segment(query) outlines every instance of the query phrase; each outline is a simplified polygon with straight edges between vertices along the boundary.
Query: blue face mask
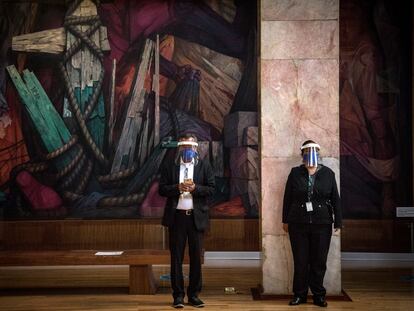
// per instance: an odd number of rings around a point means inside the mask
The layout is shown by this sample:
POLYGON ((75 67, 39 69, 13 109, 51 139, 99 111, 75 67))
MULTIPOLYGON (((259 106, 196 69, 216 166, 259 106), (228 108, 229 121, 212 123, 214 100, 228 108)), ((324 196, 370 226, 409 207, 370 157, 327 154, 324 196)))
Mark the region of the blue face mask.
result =
POLYGON ((185 149, 180 152, 181 158, 184 163, 189 163, 193 161, 197 156, 197 152, 192 149, 185 149))

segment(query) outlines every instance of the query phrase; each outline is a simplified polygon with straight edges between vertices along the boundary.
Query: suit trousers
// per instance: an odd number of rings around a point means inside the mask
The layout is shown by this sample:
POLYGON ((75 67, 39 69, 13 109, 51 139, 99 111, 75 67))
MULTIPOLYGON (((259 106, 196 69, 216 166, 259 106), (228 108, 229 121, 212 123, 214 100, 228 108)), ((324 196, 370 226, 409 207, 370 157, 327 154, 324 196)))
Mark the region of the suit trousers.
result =
POLYGON ((169 228, 169 244, 171 256, 171 284, 173 291, 173 297, 185 297, 184 282, 182 267, 185 249, 187 240, 188 240, 190 264, 189 284, 187 288, 187 296, 190 297, 197 296, 202 288, 202 279, 201 260, 203 237, 203 232, 198 231, 195 226, 193 214, 187 216, 185 213, 176 211, 175 215, 175 219, 172 227, 169 228))
POLYGON ((326 270, 326 265, 332 233, 332 224, 297 224, 293 223, 288 225, 290 239, 294 262, 294 270, 293 291, 294 295, 303 298, 307 297, 308 290, 309 286, 314 296, 322 297, 326 295, 326 290, 323 285, 323 281, 326 270))

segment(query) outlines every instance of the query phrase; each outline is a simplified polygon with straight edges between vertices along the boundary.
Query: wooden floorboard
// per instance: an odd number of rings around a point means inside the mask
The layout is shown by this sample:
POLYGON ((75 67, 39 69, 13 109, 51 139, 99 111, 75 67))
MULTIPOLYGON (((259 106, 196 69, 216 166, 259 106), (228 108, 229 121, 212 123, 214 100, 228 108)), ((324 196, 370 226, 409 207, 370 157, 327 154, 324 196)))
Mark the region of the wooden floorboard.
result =
MULTIPOLYGON (((68 310, 73 311, 92 310, 123 311, 152 310, 157 311, 172 310, 169 281, 159 279, 168 275, 168 266, 154 266, 154 272, 160 286, 157 295, 145 296, 128 295, 128 268, 123 266, 119 267, 84 267, 79 267, 68 267, 0 268, 0 311, 45 310, 68 310)), ((379 311, 412 310, 414 303, 414 269, 355 269, 343 271, 343 288, 354 302, 340 301, 329 301, 329 310, 374 310, 379 311)), ((204 288, 200 297, 208 304, 203 310, 230 310, 253 311, 288 310, 319 310, 310 303, 297 307, 287 307, 287 300, 263 301, 254 301, 249 290, 260 282, 260 267, 212 267, 204 266, 204 288), (234 286, 237 294, 224 294, 225 286, 234 286)), ((184 267, 184 274, 188 276, 188 267, 184 267)), ((184 310, 195 309, 187 305, 184 310)))

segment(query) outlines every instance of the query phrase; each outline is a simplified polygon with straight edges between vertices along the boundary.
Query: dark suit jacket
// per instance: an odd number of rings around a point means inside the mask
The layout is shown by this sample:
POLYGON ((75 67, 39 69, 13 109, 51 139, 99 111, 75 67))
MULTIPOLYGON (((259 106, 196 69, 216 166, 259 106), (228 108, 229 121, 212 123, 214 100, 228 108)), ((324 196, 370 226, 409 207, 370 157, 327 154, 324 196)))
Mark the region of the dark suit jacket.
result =
MULTIPOLYGON (((207 227, 209 223, 209 213, 208 198, 214 193, 215 181, 214 174, 210 165, 208 162, 200 159, 194 169, 194 174, 193 178, 195 185, 195 189, 192 193, 193 199, 195 225, 198 231, 204 231, 207 227)), ((159 189, 159 195, 167 197, 167 202, 162 221, 163 226, 172 227, 174 223, 176 209, 180 193, 178 189, 179 180, 180 166, 171 161, 166 161, 161 167, 161 175, 159 189)))
POLYGON ((325 224, 330 224, 334 223, 334 228, 340 228, 342 224, 342 216, 338 191, 334 172, 328 167, 321 165, 321 167, 316 173, 314 181, 314 190, 311 199, 313 210, 312 212, 307 212, 305 203, 308 201, 308 173, 305 165, 292 168, 287 181, 285 191, 283 203, 283 223, 302 223, 325 224))

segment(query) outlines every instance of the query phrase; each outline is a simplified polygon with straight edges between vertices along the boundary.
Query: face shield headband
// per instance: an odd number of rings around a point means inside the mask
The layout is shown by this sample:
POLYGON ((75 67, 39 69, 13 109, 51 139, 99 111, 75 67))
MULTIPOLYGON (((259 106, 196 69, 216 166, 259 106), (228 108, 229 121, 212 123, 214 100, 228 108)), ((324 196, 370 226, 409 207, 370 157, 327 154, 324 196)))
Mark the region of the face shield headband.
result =
POLYGON ((303 162, 306 166, 310 167, 314 167, 318 166, 318 162, 320 162, 320 157, 319 153, 320 147, 318 144, 314 143, 310 143, 301 147, 302 152, 303 162))

